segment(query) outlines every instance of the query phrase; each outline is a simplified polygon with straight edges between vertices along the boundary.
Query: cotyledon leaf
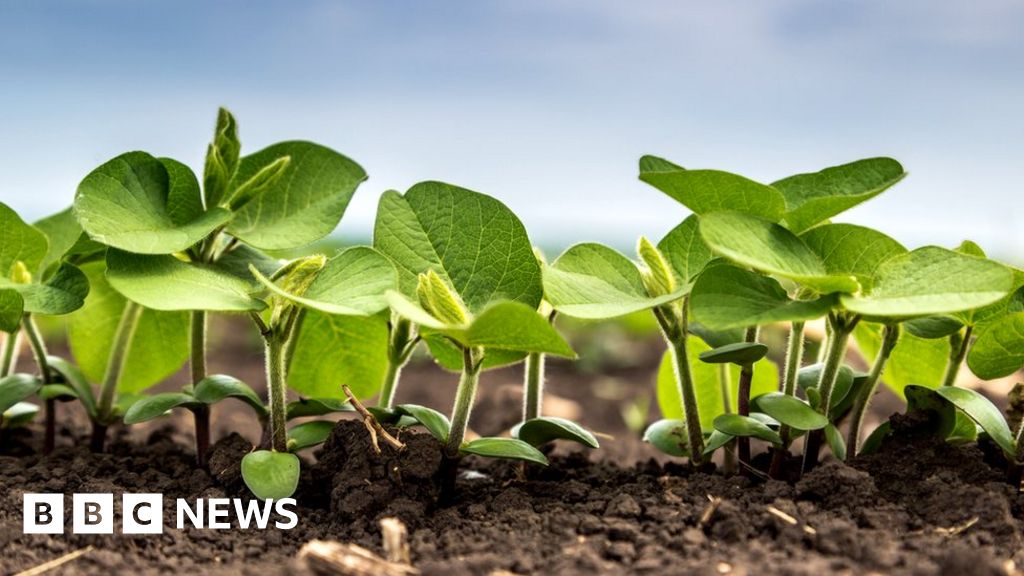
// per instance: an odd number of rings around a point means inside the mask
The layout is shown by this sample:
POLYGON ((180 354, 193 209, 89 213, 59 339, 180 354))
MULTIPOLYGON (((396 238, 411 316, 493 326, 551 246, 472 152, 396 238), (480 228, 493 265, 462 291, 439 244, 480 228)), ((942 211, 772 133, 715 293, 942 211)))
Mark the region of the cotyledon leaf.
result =
POLYGON ((111 246, 136 253, 155 254, 169 254, 187 249, 230 221, 233 214, 219 207, 197 214, 190 208, 199 197, 198 186, 193 188, 189 182, 179 180, 185 176, 176 165, 168 164, 144 152, 128 152, 110 160, 89 173, 79 185, 74 204, 74 212, 83 229, 95 240, 111 246), (188 220, 183 219, 186 215, 195 217, 188 220))
POLYGON ((935 393, 943 397, 976 422, 1009 457, 1015 459, 1017 454, 1016 445, 1013 435, 1001 412, 990 400, 973 390, 951 386, 944 386, 935 390, 935 393))
POLYGON ((990 380, 1007 376, 1021 369, 1024 364, 1024 312, 1018 312, 1003 317, 989 325, 983 330, 973 344, 967 357, 967 362, 972 372, 980 378, 990 380))
POLYGON ((826 315, 839 301, 834 295, 826 295, 810 300, 793 300, 777 281, 764 275, 735 267, 722 265, 707 268, 697 279, 691 293, 691 308, 695 320, 708 328, 721 330, 769 324, 775 322, 812 320, 826 315))
POLYGON ((233 191, 268 165, 285 156, 290 157, 290 162, 282 175, 261 194, 240 208, 226 230, 232 235, 253 246, 265 250, 293 248, 309 244, 326 236, 336 228, 356 189, 367 177, 365 171, 356 163, 331 149, 314 143, 301 141, 288 141, 275 144, 253 154, 241 158, 236 172, 229 186, 233 191))
POLYGON ((906 174, 899 162, 890 158, 879 157, 866 159, 824 169, 818 172, 793 175, 773 183, 772 187, 780 191, 785 198, 786 208, 785 218, 788 227, 795 232, 799 233, 840 213, 876 196, 901 180, 906 174))
POLYGON ((538 450, 526 442, 515 438, 484 437, 475 439, 465 443, 459 448, 460 453, 476 455, 486 457, 519 460, 531 462, 547 466, 548 462, 546 457, 538 450))
POLYGON ((824 224, 813 228, 800 235, 801 240, 819 255, 825 267, 827 273, 835 275, 850 275, 855 276, 864 290, 871 290, 878 267, 888 259, 909 252, 899 242, 882 233, 869 228, 850 224, 824 224))
POLYGON ((830 274, 820 256, 792 232, 781 226, 765 219, 737 212, 717 212, 702 216, 700 220, 700 232, 706 244, 716 253, 736 263, 762 272, 787 278, 822 293, 838 292, 855 293, 861 288, 855 278, 848 274, 830 274))
POLYGON ((697 214, 704 214, 717 211, 737 211, 760 216, 777 222, 786 210, 782 193, 772 187, 735 174, 717 170, 687 170, 666 160, 648 155, 639 159, 640 179, 665 193, 697 214))
POLYGON ((501 300, 517 301, 536 309, 542 299, 541 269, 523 224, 505 205, 490 196, 445 183, 428 181, 414 185, 403 195, 393 191, 385 192, 380 199, 374 233, 374 247, 393 261, 398 269, 400 292, 414 297, 418 275, 432 269, 457 293, 472 313, 478 313, 491 303, 501 300))

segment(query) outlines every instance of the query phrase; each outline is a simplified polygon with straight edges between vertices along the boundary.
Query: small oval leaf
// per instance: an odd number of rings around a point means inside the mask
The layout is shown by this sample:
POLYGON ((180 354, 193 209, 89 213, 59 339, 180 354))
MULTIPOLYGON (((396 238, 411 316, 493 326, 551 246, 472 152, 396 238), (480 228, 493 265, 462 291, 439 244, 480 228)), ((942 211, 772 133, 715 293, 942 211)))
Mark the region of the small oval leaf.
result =
POLYGON ((396 407, 395 412, 406 415, 413 418, 427 429, 429 433, 442 443, 447 442, 451 426, 450 422, 445 415, 433 409, 424 406, 412 404, 404 404, 396 407))
POLYGON ((1016 458, 1016 443, 1003 415, 991 401, 976 391, 964 388, 947 386, 935 390, 936 394, 947 400, 967 415, 979 425, 1006 454, 1012 461, 1016 458))
POLYGON ((847 456, 846 445, 841 433, 834 425, 828 424, 825 428, 825 437, 832 453, 838 460, 845 461, 847 456))
POLYGON ((346 401, 330 398, 304 398, 287 403, 287 419, 290 420, 301 417, 318 416, 340 412, 351 412, 355 409, 346 401))
POLYGON ((591 448, 598 448, 599 444, 594 435, 576 423, 564 418, 554 417, 539 417, 517 424, 512 430, 512 436, 535 446, 540 446, 552 441, 561 439, 573 441, 591 448))
POLYGON ((508 438, 485 437, 476 439, 463 444, 460 448, 460 452, 464 454, 472 454, 485 457, 519 460, 532 462, 547 466, 548 462, 547 458, 538 450, 526 442, 518 439, 508 438))
POLYGON ((673 456, 686 457, 690 455, 685 421, 673 419, 663 419, 655 422, 648 427, 644 433, 642 440, 651 444, 660 451, 673 456))
POLYGON ((32 421, 38 413, 40 409, 38 405, 28 402, 18 402, 7 410, 2 413, 2 428, 6 429, 17 428, 25 425, 32 421))
POLYGON ((63 384, 49 384, 42 386, 38 394, 40 398, 44 400, 49 400, 68 401, 75 400, 79 398, 78 392, 70 386, 63 384))
POLYGON ((764 344, 752 342, 739 342, 737 343, 729 344, 700 353, 699 357, 702 362, 713 364, 730 363, 741 365, 753 364, 767 355, 768 347, 764 344))
POLYGON ((717 417, 714 422, 715 429, 732 436, 745 437, 754 437, 774 444, 781 445, 782 441, 778 433, 762 422, 752 417, 737 415, 739 414, 724 414, 717 417))
POLYGON ((124 423, 130 425, 148 421, 165 415, 172 409, 178 407, 193 408, 201 404, 192 395, 181 393, 164 393, 142 398, 132 404, 124 414, 124 423))
POLYGON ((261 417, 268 413, 267 409, 260 397, 249 385, 231 376, 218 374, 209 376, 200 381, 195 387, 193 394, 196 400, 209 405, 215 404, 226 398, 233 398, 243 401, 255 410, 261 417))
POLYGON ((332 421, 318 420, 300 424, 293 427, 288 431, 288 449, 293 452, 321 444, 328 438, 335 427, 336 423, 332 421))
POLYGON ((734 439, 735 437, 715 429, 708 438, 705 444, 704 455, 708 456, 712 454, 720 448, 726 445, 734 439))
POLYGON ((10 375, 0 379, 0 413, 5 412, 18 403, 28 398, 37 392, 41 388, 42 384, 40 380, 33 375, 19 373, 10 375))
POLYGON ((757 410, 792 428, 803 431, 817 430, 826 427, 829 423, 827 418, 815 410, 808 404, 799 398, 779 392, 774 392, 756 397, 752 401, 752 407, 757 410))
POLYGON ((292 496, 297 488, 300 474, 300 462, 297 456, 293 454, 266 450, 258 450, 248 454, 242 459, 241 468, 242 478, 249 489, 258 499, 269 499, 278 500, 292 496))

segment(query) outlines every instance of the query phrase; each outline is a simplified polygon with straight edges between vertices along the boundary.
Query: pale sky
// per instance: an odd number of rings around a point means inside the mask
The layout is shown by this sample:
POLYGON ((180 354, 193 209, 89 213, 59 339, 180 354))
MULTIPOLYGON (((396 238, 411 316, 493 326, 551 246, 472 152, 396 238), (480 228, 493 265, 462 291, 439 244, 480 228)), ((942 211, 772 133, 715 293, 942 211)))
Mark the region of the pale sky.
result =
POLYGON ((1024 3, 1012 1, 722 1, 712 2, 583 0, 306 2, 237 0, 229 2, 96 0, 0 2, 0 200, 32 219, 69 205, 79 179, 99 163, 131 148, 177 158, 199 169, 218 105, 228 106, 238 117, 244 149, 251 152, 280 139, 303 138, 326 144, 358 161, 369 173, 338 230, 345 235, 368 235, 379 192, 428 179, 444 180, 499 197, 521 216, 536 243, 551 245, 592 239, 629 246, 639 233, 658 238, 688 214, 684 208, 636 179, 638 156, 651 152, 692 168, 719 168, 764 181, 869 156, 890 155, 900 160, 911 174, 899 186, 839 219, 882 229, 912 246, 972 238, 1003 256, 1024 260, 1024 12, 1024 3))

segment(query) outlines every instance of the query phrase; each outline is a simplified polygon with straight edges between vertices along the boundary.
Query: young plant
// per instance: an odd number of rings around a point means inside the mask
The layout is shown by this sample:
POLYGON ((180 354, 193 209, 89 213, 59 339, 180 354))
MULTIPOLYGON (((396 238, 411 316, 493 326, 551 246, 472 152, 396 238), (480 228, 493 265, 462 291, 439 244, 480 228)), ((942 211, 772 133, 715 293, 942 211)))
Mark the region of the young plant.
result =
MULTIPOLYGON (((187 166, 169 158, 156 158, 143 152, 129 152, 106 162, 84 179, 76 195, 75 212, 84 230, 94 239, 110 247, 107 257, 109 283, 129 300, 155 310, 189 312, 189 359, 192 390, 207 377, 206 361, 207 317, 210 312, 254 313, 264 309, 264 303, 250 294, 256 289, 248 268, 255 267, 266 275, 274 272, 279 264, 260 251, 300 247, 324 237, 335 228, 356 188, 367 176, 353 161, 323 146, 303 141, 280 142, 248 156, 241 156, 236 121, 228 111, 220 109, 213 141, 208 147, 202 184, 187 166)), ((194 413, 197 462, 204 463, 209 442, 209 406, 203 402, 182 404, 194 413)))

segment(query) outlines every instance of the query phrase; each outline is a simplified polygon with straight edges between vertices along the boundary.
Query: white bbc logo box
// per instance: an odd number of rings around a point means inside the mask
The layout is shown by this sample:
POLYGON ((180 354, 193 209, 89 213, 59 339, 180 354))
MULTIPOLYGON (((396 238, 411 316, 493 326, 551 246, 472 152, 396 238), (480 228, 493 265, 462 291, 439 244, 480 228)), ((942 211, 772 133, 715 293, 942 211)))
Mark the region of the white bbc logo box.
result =
MULTIPOLYGON (((72 531, 76 534, 114 534, 114 494, 87 493, 72 495, 72 531)), ((62 534, 64 530, 64 494, 25 493, 23 499, 23 534, 62 534)), ((163 496, 159 494, 122 494, 122 534, 159 534, 163 532, 163 496)))

